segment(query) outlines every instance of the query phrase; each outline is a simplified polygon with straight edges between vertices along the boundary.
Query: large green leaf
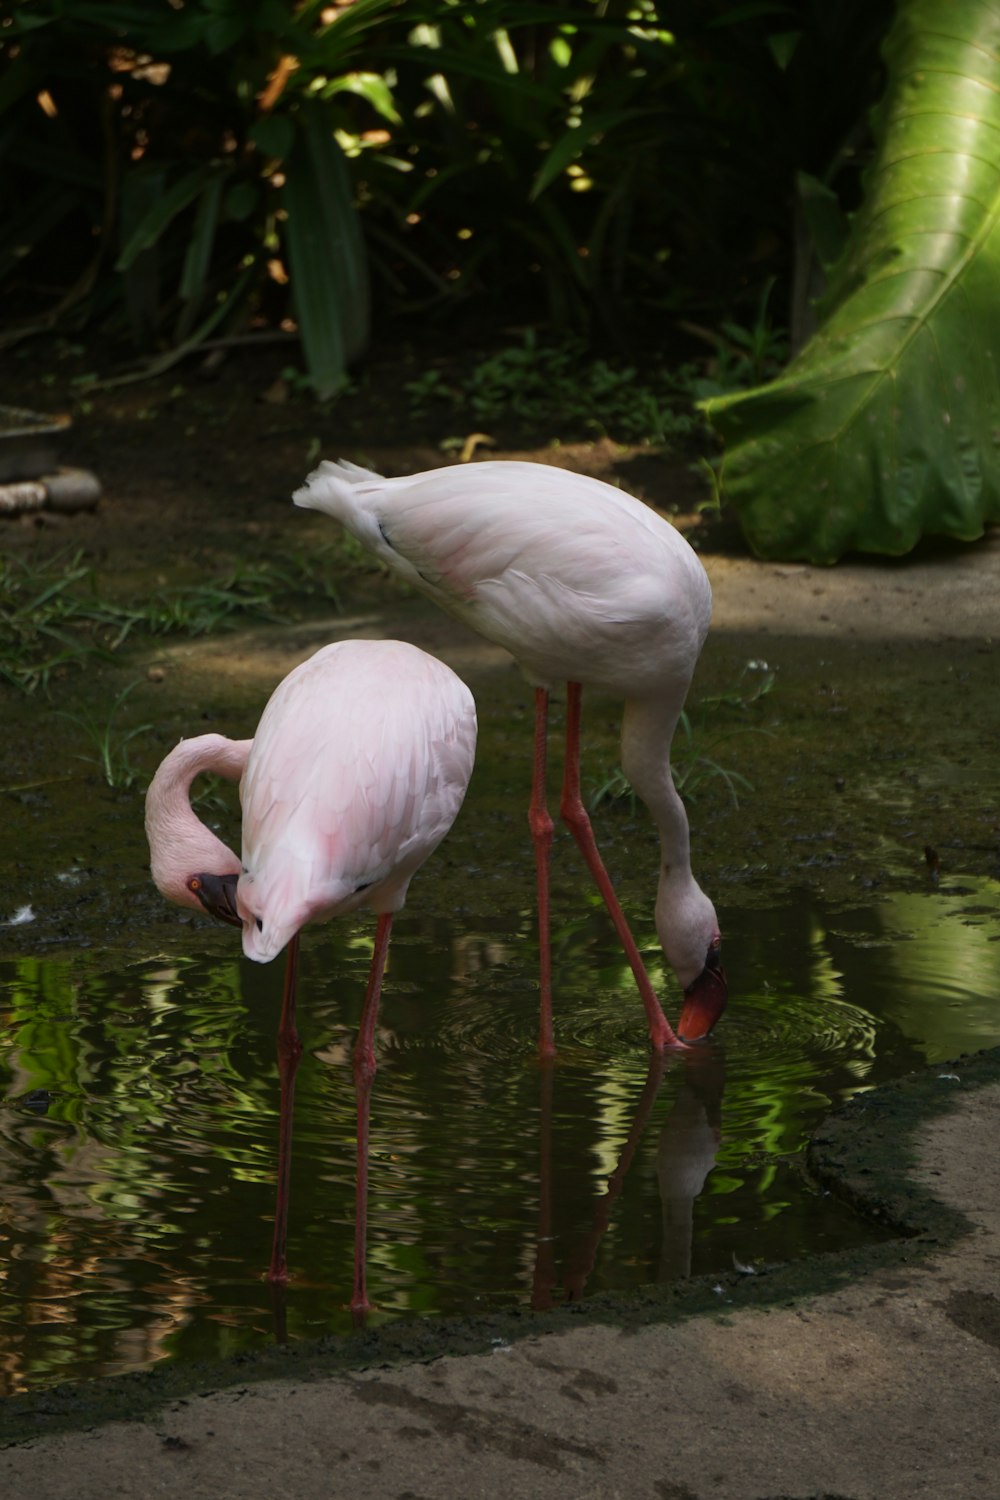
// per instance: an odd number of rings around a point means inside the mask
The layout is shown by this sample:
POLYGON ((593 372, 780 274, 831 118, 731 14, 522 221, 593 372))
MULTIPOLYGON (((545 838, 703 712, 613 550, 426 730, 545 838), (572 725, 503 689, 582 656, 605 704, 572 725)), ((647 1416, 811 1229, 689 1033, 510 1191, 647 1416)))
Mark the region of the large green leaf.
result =
POLYGON ((846 253, 834 269, 818 332, 780 379, 764 387, 703 403, 727 446, 722 473, 722 494, 738 509, 746 537, 759 555, 830 563, 851 549, 903 554, 923 535, 946 535, 967 540, 981 536, 986 522, 1000 519, 1000 25, 999 11, 985 0, 902 0, 883 50, 889 74, 885 96, 875 116, 876 150, 846 253))

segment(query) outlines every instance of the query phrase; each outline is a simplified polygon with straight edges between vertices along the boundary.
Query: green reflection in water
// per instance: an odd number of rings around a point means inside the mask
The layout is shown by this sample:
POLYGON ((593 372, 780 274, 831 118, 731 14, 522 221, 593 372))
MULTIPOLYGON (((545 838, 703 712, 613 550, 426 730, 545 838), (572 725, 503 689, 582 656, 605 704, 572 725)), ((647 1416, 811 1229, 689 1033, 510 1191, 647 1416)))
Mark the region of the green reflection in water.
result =
MULTIPOLYGON (((732 997, 718 1046, 651 1071, 641 1008, 602 911, 589 904, 554 934, 559 1060, 551 1071, 534 1062, 537 1009, 531 916, 471 920, 405 913, 398 918, 377 1041, 379 1069, 373 1096, 369 1280, 377 1320, 520 1304, 549 1305, 573 1296, 857 1243, 867 1232, 800 1178, 796 1158, 818 1118, 852 1093, 919 1065, 1000 1041, 998 885, 983 878, 882 897, 867 909, 825 910, 813 896, 748 915, 724 913, 732 997)), ((306 1048, 297 1084, 289 1260, 294 1275, 279 1322, 262 1276, 269 1253, 277 1127, 276 1027, 281 967, 150 955, 112 971, 97 958, 21 959, 0 965, 0 1375, 6 1391, 144 1366, 158 1359, 222 1355, 274 1338, 280 1322, 290 1338, 350 1328, 355 1122, 350 1056, 370 955, 371 925, 359 919, 306 934, 300 1026, 306 1048)), ((652 956, 656 944, 651 926, 637 935, 652 956)))

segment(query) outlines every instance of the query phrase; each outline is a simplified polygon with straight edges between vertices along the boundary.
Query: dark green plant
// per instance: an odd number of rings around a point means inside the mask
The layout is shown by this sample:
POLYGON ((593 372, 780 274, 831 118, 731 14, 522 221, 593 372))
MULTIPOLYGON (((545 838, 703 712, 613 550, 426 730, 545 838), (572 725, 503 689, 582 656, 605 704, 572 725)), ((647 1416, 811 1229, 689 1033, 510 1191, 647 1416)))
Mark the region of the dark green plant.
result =
POLYGON ((105 719, 99 722, 91 713, 73 714, 63 711, 62 716, 82 728, 94 747, 95 755, 79 757, 98 765, 105 782, 112 789, 129 790, 141 774, 131 761, 130 748, 134 740, 152 728, 152 724, 143 724, 124 730, 117 727, 115 720, 126 699, 139 683, 133 681, 117 695, 105 719))
POLYGON ((180 10, 164 0, 24 0, 0 34, 8 65, 0 89, 0 184, 5 202, 20 205, 0 240, 0 275, 18 284, 20 264, 30 251, 61 281, 77 259, 63 250, 90 242, 89 262, 56 302, 37 311, 50 324, 74 307, 105 320, 126 318, 136 345, 160 350, 150 365, 159 370, 210 335, 244 333, 260 313, 295 313, 314 389, 326 396, 343 384, 347 363, 365 349, 368 336, 367 266, 347 161, 337 132, 351 121, 343 100, 362 101, 370 120, 396 117, 384 77, 353 65, 367 31, 401 0, 359 0, 330 16, 319 0, 293 5, 277 0, 189 0, 180 10), (291 308, 282 287, 290 281, 291 308))
POLYGON ((347 365, 368 341, 368 276, 378 276, 380 310, 443 313, 473 298, 490 319, 593 333, 615 348, 636 334, 660 341, 693 315, 715 327, 721 310, 735 329, 754 326, 746 311, 769 276, 779 275, 774 306, 803 305, 791 288, 793 262, 814 259, 818 203, 851 209, 859 138, 889 0, 804 0, 795 7, 702 0, 357 0, 345 5, 287 0, 21 0, 0 26, 0 198, 10 208, 0 226, 0 288, 17 331, 66 323, 130 332, 148 370, 161 369, 204 340, 299 330, 312 387, 325 396, 343 387, 347 365), (796 184, 806 182, 795 234, 791 233, 796 184))
POLYGON ((797 183, 808 177, 853 208, 859 151, 865 140, 865 108, 877 91, 879 42, 891 13, 891 0, 804 0, 794 7, 709 0, 568 0, 565 4, 535 5, 524 0, 442 1, 421 7, 427 19, 409 38, 438 67, 432 84, 396 52, 405 172, 370 177, 373 204, 397 207, 397 233, 388 236, 381 215, 368 220, 380 265, 414 309, 449 303, 456 295, 488 300, 503 318, 541 319, 551 327, 599 332, 619 345, 658 318, 661 333, 708 306, 732 308, 737 326, 747 326, 746 308, 770 275, 782 278, 775 303, 782 323, 814 256, 810 217, 792 213, 797 183))
POLYGON ((704 370, 689 374, 686 382, 691 397, 703 402, 715 396, 746 389, 778 375, 788 356, 788 336, 783 327, 775 327, 769 303, 776 279, 771 276, 762 290, 754 323, 744 326, 731 319, 724 319, 717 330, 697 330, 714 351, 704 370))
POLYGON ((373 185, 399 205, 401 230, 385 245, 404 285, 412 285, 424 304, 474 293, 495 302, 507 295, 513 279, 553 326, 585 328, 596 315, 610 331, 627 288, 630 227, 639 193, 652 186, 645 175, 657 138, 658 95, 671 40, 650 15, 648 26, 629 21, 653 7, 582 3, 549 5, 494 3, 471 5, 443 2, 425 7, 426 19, 407 39, 426 59, 424 78, 408 69, 396 98, 405 102, 411 173, 373 185), (408 271, 405 258, 424 269, 423 292, 408 271))
POLYGON ((621 767, 616 765, 602 776, 591 780, 589 784, 590 792, 587 806, 592 813, 604 804, 625 807, 631 815, 636 812, 637 795, 621 767))
POLYGON ((853 221, 845 252, 833 268, 818 331, 781 377, 760 389, 707 401, 707 412, 727 444, 720 478, 723 496, 737 508, 748 541, 760 555, 831 563, 852 549, 901 555, 927 534, 972 540, 1000 518, 1000 382, 995 351, 1000 341, 1000 150, 1000 80, 994 13, 986 6, 954 0, 904 0, 885 46, 889 82, 876 119, 876 153, 865 181, 866 200, 853 221))

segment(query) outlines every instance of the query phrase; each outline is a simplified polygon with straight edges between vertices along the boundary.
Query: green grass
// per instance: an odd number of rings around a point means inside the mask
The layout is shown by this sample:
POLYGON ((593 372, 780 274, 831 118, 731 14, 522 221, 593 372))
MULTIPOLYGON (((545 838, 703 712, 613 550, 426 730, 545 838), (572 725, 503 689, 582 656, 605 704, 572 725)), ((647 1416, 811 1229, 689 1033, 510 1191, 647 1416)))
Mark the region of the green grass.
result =
POLYGON ((35 568, 17 559, 0 556, 0 679, 26 692, 48 687, 53 674, 69 665, 78 664, 94 654, 108 655, 101 636, 118 632, 115 613, 98 594, 92 570, 83 563, 78 553, 35 568))
POLYGON ((159 590, 143 598, 113 599, 103 591, 99 578, 80 553, 62 554, 35 566, 13 558, 0 558, 0 680, 26 693, 49 689, 55 677, 95 659, 109 660, 130 637, 181 634, 201 637, 250 619, 277 622, 287 619, 301 603, 322 601, 336 608, 339 602, 330 578, 358 566, 345 550, 332 545, 306 554, 279 555, 266 561, 240 563, 216 580, 159 590))
POLYGON ((640 372, 634 364, 620 364, 589 356, 584 342, 570 339, 556 344, 540 343, 529 329, 518 343, 485 359, 460 376, 434 367, 406 385, 414 417, 461 416, 465 424, 487 427, 502 422, 535 431, 557 432, 565 438, 607 436, 622 442, 667 445, 694 432, 701 424, 680 377, 660 366, 640 372))
POLYGON ((116 697, 104 722, 98 721, 90 714, 73 714, 66 712, 61 715, 84 730, 94 748, 94 754, 78 757, 98 766, 108 787, 118 790, 130 790, 142 774, 131 762, 130 748, 133 741, 154 727, 150 724, 135 726, 127 730, 119 730, 115 724, 116 715, 126 699, 138 683, 133 681, 116 697))
MULTIPOLYGON (((506 347, 459 374, 453 366, 432 367, 405 386, 414 418, 461 417, 466 429, 504 424, 567 438, 608 437, 620 443, 669 447, 706 430, 695 403, 704 396, 755 385, 778 370, 787 352, 782 335, 773 330, 766 316, 766 296, 752 328, 725 321, 718 330, 688 329, 707 349, 704 358, 669 367, 661 361, 627 362, 592 357, 584 340, 568 339, 554 343, 540 342, 529 329, 519 343, 506 347)), ((462 438, 445 438, 441 444, 460 445, 462 438)))

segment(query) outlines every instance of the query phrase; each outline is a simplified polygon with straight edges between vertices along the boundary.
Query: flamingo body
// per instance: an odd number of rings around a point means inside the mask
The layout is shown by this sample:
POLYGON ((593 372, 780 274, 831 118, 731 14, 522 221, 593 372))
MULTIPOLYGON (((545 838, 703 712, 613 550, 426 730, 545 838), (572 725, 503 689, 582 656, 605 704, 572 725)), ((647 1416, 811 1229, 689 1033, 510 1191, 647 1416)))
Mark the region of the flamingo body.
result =
POLYGON ((569 680, 622 697, 680 693, 681 704, 709 626, 712 595, 705 571, 693 550, 674 527, 640 501, 604 482, 547 465, 511 461, 447 467, 389 480, 342 461, 323 463, 294 495, 296 505, 326 511, 394 570, 480 634, 511 651, 534 686, 551 687, 569 680))
MULTIPOLYGON (((597 851, 579 792, 579 685, 624 697, 622 768, 658 824, 662 854, 656 908, 659 941, 687 996, 682 1017, 688 1039, 706 1034, 725 1005, 725 980, 718 960, 720 936, 715 908, 691 875, 688 820, 669 771, 669 748, 711 619, 711 590, 703 566, 679 532, 642 502, 604 482, 546 465, 520 462, 483 462, 388 479, 344 461, 322 463, 293 497, 297 505, 327 512, 406 580, 485 637, 510 650, 536 689, 536 748, 531 820, 538 869, 543 1016, 548 993, 547 868, 552 824, 544 804, 547 690, 559 681, 568 683, 567 752, 562 809, 611 911, 644 1000, 655 1047, 677 1040, 664 1019, 597 851)), ((552 1050, 543 1022, 542 1052, 552 1050)))
POLYGON ((242 867, 236 894, 246 956, 259 962, 269 962, 306 923, 366 906, 380 914, 402 908, 411 878, 448 832, 461 806, 475 757, 476 719, 472 694, 446 665, 416 648, 401 642, 351 641, 326 646, 281 681, 264 710, 251 747, 242 782, 243 826, 242 867))
POLYGON ((183 905, 222 914, 204 900, 204 886, 214 878, 227 889, 231 915, 242 925, 244 952, 254 961, 269 962, 306 923, 366 906, 380 914, 401 909, 412 876, 447 833, 461 806, 473 766, 476 737, 475 707, 470 691, 446 665, 406 642, 346 641, 326 646, 292 671, 276 688, 262 715, 253 740, 233 741, 215 733, 181 741, 162 762, 146 794, 146 825, 154 882, 165 897, 183 905), (205 771, 239 781, 242 810, 242 860, 196 816, 189 802, 191 782, 205 771))

